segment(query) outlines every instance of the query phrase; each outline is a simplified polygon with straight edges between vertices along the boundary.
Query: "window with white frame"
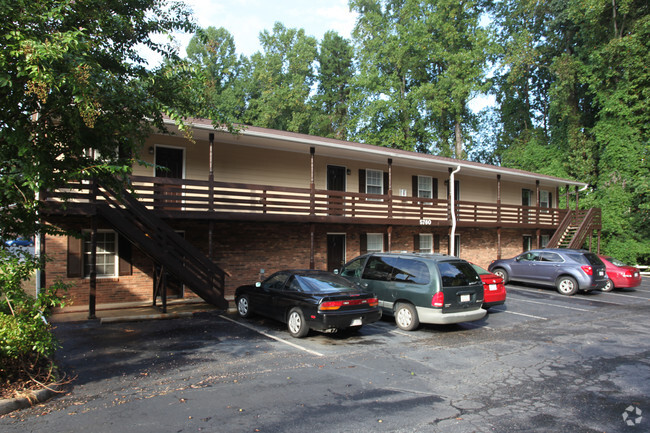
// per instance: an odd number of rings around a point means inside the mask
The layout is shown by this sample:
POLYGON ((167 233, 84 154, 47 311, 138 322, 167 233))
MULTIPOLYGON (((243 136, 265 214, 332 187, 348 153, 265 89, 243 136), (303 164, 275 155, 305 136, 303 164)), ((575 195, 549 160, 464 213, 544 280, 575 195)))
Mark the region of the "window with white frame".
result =
POLYGON ((433 253, 433 235, 431 234, 419 234, 419 252, 422 253, 433 253))
POLYGON ((367 233, 367 252, 383 252, 383 245, 384 235, 381 233, 367 233))
POLYGON ((380 195, 383 194, 383 172, 379 170, 366 169, 366 194, 376 194, 380 195))
POLYGON ((418 176, 418 197, 427 198, 433 198, 433 184, 431 176, 418 176))
MULTIPOLYGON (((96 256, 96 273, 97 277, 113 277, 117 276, 118 261, 117 236, 115 232, 111 231, 98 231, 96 237, 97 241, 96 256)), ((90 277, 90 262, 91 250, 90 231, 84 232, 83 251, 83 261, 84 277, 90 277)))
POLYGON ((551 208, 552 206, 552 195, 549 191, 541 190, 540 191, 540 207, 543 208, 551 208))

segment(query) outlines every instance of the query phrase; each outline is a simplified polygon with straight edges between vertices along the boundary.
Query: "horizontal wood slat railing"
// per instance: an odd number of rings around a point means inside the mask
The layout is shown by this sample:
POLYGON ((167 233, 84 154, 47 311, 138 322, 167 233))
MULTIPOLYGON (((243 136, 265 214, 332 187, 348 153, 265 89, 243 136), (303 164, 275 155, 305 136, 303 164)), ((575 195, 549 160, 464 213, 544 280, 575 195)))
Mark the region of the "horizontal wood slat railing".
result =
MULTIPOLYGON (((343 217, 349 222, 372 223, 378 220, 392 224, 441 226, 451 224, 449 200, 381 195, 288 187, 224 182, 132 176, 130 187, 140 203, 150 209, 164 212, 167 216, 190 217, 194 212, 202 218, 238 217, 261 220, 285 217, 298 217, 302 220, 325 221, 339 221, 343 217)), ((511 227, 527 226, 555 229, 566 215, 567 210, 562 209, 464 201, 456 201, 457 225, 462 226, 511 227)), ((67 201, 67 205, 88 203, 88 184, 79 181, 67 188, 48 193, 47 201, 52 204, 67 201)))

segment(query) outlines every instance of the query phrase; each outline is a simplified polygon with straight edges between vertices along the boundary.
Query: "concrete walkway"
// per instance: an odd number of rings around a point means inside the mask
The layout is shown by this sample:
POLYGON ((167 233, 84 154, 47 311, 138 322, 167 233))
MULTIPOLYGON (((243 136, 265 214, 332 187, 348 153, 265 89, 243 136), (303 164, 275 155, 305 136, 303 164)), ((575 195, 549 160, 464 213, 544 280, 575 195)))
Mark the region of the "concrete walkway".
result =
MULTIPOLYGON (((95 315, 97 319, 101 323, 106 323, 128 321, 171 319, 185 317, 189 317, 196 313, 206 311, 217 310, 215 306, 208 304, 198 297, 191 299, 186 299, 168 300, 167 307, 167 313, 163 313, 162 305, 153 306, 151 301, 144 302, 126 303, 103 304, 97 305, 95 315)), ((88 317, 88 305, 82 306, 71 306, 55 309, 50 317, 52 323, 85 321, 90 320, 88 317)), ((230 301, 231 309, 235 305, 230 301)))

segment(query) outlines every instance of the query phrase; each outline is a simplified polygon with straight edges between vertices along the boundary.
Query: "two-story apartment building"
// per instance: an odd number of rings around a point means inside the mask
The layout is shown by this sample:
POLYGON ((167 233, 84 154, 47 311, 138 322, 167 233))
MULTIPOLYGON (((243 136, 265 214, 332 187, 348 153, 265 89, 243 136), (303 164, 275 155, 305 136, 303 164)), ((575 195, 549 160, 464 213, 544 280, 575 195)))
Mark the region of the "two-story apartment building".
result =
POLYGON ((148 164, 134 167, 130 195, 84 180, 64 191, 51 192, 45 199, 51 206, 45 217, 48 222, 84 233, 84 240, 74 237, 49 237, 43 240, 43 250, 52 260, 46 267, 46 283, 59 279, 75 284, 69 295, 77 305, 145 300, 165 293, 173 297, 192 296, 190 289, 209 301, 231 296, 238 285, 249 283, 282 268, 311 268, 331 270, 366 251, 409 251, 450 253, 487 267, 492 259, 516 255, 525 249, 559 243, 559 235, 582 222, 580 243, 600 229, 600 212, 574 212, 558 206, 560 196, 577 201, 578 191, 586 184, 524 171, 358 143, 254 127, 243 128, 237 135, 213 128, 209 121, 193 120, 193 140, 184 139, 183 134, 153 134, 139 156, 148 164), (69 200, 62 206, 63 194, 69 200))

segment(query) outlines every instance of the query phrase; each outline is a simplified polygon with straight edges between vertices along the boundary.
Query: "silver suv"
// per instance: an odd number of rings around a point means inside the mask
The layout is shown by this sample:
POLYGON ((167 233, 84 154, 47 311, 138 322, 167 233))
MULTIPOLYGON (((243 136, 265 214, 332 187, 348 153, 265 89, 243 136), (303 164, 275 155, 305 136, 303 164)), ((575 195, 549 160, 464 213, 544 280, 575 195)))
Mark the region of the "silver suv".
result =
POLYGON ((515 281, 555 287, 559 293, 569 296, 573 295, 579 290, 586 291, 599 290, 606 286, 607 280, 605 265, 597 255, 586 250, 566 249, 537 249, 528 251, 510 259, 502 259, 493 261, 488 267, 489 271, 503 278, 505 284, 509 281, 515 281))

